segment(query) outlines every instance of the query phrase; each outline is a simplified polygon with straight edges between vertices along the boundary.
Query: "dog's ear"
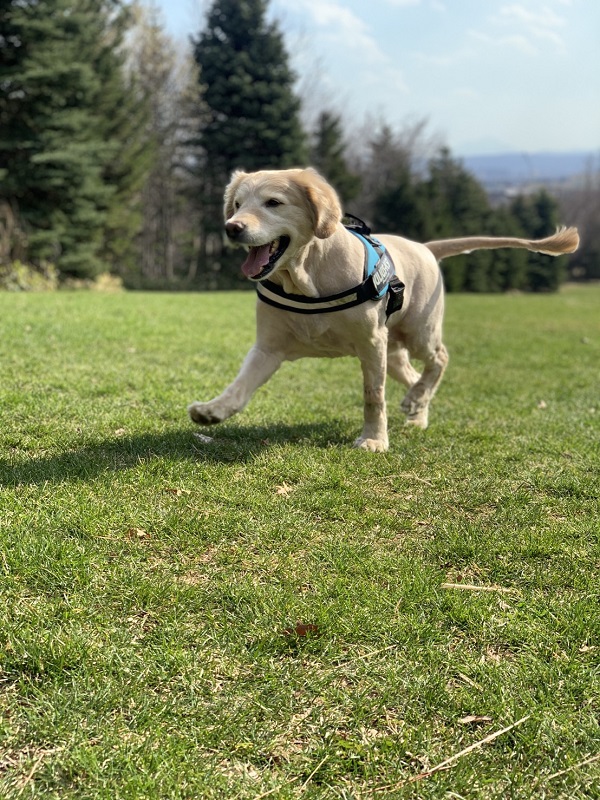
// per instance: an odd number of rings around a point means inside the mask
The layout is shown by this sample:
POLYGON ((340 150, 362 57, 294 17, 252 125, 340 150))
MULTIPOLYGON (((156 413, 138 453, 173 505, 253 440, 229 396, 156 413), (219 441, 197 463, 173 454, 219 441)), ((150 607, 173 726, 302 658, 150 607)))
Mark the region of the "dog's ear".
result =
POLYGON ((300 181, 305 193, 313 220, 313 227, 316 238, 324 239, 330 237, 335 231, 337 224, 341 221, 343 214, 338 196, 335 191, 317 171, 311 167, 302 171, 299 176, 300 181))
POLYGON ((232 175, 229 183, 225 190, 224 197, 224 217, 226 221, 232 217, 235 212, 234 203, 234 197, 238 187, 247 174, 241 170, 237 170, 232 175))

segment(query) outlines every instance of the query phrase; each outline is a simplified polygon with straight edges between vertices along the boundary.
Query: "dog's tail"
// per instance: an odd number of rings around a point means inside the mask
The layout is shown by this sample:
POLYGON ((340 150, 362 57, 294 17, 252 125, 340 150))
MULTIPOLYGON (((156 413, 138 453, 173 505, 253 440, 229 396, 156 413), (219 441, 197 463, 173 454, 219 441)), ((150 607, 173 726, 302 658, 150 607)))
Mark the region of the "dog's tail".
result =
POLYGON ((428 242, 425 246, 432 252, 438 261, 444 258, 460 254, 469 253, 475 250, 486 249, 513 248, 525 249, 553 256, 574 252, 580 243, 577 228, 573 227, 564 227, 557 230, 555 234, 546 238, 538 240, 528 240, 519 238, 483 237, 469 237, 428 242))

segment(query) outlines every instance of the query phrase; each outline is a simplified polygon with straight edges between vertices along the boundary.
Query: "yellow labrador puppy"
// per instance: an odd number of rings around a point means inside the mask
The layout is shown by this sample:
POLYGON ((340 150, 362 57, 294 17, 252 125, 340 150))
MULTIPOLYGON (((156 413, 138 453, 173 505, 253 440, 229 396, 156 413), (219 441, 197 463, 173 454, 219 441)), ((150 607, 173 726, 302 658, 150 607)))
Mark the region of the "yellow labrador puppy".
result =
POLYGON ((449 360, 442 338, 444 292, 438 259, 475 250, 511 247, 554 255, 572 252, 579 246, 576 228, 563 229, 548 238, 534 241, 514 238, 473 237, 436 241, 422 244, 391 235, 372 237, 356 220, 350 228, 343 226, 341 205, 333 188, 313 169, 292 169, 283 171, 235 172, 224 194, 225 230, 231 241, 245 246, 248 253, 241 270, 257 287, 257 338, 234 381, 217 397, 206 403, 194 402, 188 407, 192 421, 201 424, 219 423, 244 409, 255 391, 273 375, 283 361, 309 356, 357 356, 361 363, 364 382, 364 427, 354 446, 372 451, 385 451, 388 447, 385 389, 386 373, 409 389, 401 406, 410 424, 427 428, 429 405, 449 360), (410 363, 410 356, 424 363, 421 375, 410 363))

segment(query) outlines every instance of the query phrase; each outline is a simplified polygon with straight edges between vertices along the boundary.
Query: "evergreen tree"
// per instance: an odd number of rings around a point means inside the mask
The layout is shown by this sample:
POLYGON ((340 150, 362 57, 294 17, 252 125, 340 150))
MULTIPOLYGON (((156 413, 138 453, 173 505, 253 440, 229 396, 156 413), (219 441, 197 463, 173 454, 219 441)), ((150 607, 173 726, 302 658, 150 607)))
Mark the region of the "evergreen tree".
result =
MULTIPOLYGON (((490 215, 489 201, 484 189, 459 161, 454 159, 447 148, 442 148, 438 154, 429 164, 429 177, 421 186, 423 201, 427 211, 422 237, 423 241, 434 239, 471 235, 486 229, 490 215)), ((490 251, 482 251, 469 255, 458 256, 441 263, 448 291, 491 291, 490 273, 493 268, 493 256, 490 251)))
POLYGON ((361 178, 349 169, 345 156, 345 145, 340 118, 324 110, 319 116, 313 142, 311 158, 312 163, 334 187, 337 191, 342 201, 342 206, 346 205, 358 195, 361 187, 361 178))
MULTIPOLYGON (((558 202, 544 189, 531 196, 519 196, 511 203, 510 210, 522 230, 522 235, 528 238, 542 238, 551 234, 556 230, 558 221, 558 202)), ((527 267, 526 288, 533 292, 544 291, 556 291, 564 280, 566 275, 567 256, 554 257, 536 253, 529 253, 527 261, 527 267)))
POLYGON ((489 213, 489 202, 485 191, 473 175, 466 170, 460 161, 453 158, 448 148, 442 148, 436 157, 429 162, 429 176, 422 187, 430 208, 429 230, 422 233, 428 239, 471 234, 480 230, 489 213))
MULTIPOLYGON (((505 248, 494 251, 491 255, 493 267, 489 277, 489 283, 487 291, 496 292, 511 290, 525 290, 527 286, 527 270, 528 260, 532 254, 525 250, 505 248)), ((492 210, 485 233, 492 236, 511 237, 523 237, 523 231, 518 222, 507 207, 499 207, 492 210)))
POLYGON ((214 247, 218 252, 222 228, 222 192, 234 169, 286 168, 305 164, 307 159, 305 136, 299 120, 300 103, 293 91, 294 75, 289 66, 282 35, 276 24, 266 21, 267 0, 214 0, 208 12, 206 26, 194 43, 194 55, 199 68, 208 113, 202 120, 200 138, 203 155, 201 166, 203 189, 203 242, 205 259, 210 245, 208 239, 212 233, 214 247))
POLYGON ((384 187, 375 199, 373 211, 373 229, 383 232, 395 233, 410 239, 420 239, 423 226, 423 209, 418 186, 407 169, 400 169, 396 173, 393 185, 389 187, 384 187))
POLYGON ((402 182, 407 175, 412 183, 412 152, 406 145, 401 135, 396 134, 389 125, 383 124, 373 133, 365 134, 367 152, 362 164, 360 173, 362 189, 355 205, 356 213, 381 232, 389 231, 404 234, 404 227, 401 219, 397 216, 392 220, 393 213, 388 207, 384 213, 382 209, 377 210, 378 198, 394 190, 398 181, 402 182), (381 224, 374 221, 379 212, 381 224), (391 221, 392 227, 387 227, 391 221))
POLYGON ((28 233, 28 255, 31 260, 56 263, 62 273, 88 277, 98 273, 104 266, 100 258, 109 214, 118 204, 123 208, 124 197, 120 196, 131 169, 116 132, 123 119, 127 105, 121 82, 120 62, 114 51, 123 32, 122 4, 119 0, 3 0, 0 6, 0 82, 3 91, 0 100, 0 168, 3 172, 2 195, 17 208, 28 233))

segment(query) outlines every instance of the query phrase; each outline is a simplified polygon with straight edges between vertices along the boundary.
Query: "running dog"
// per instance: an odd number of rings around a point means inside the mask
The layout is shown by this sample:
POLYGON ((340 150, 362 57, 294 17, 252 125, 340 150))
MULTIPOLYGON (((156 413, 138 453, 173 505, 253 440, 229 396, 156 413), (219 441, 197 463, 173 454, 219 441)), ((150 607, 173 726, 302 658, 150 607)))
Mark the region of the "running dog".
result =
POLYGON ((249 173, 236 171, 226 189, 224 198, 225 232, 231 241, 248 249, 241 271, 257 288, 257 338, 234 381, 218 396, 208 402, 194 402, 188 408, 192 421, 205 425, 222 422, 245 408, 255 391, 275 373, 283 361, 307 357, 357 356, 361 363, 364 386, 364 426, 354 445, 370 451, 387 451, 388 441, 385 390, 386 374, 408 387, 401 408, 410 424, 426 429, 430 402, 442 378, 449 357, 442 340, 444 290, 438 260, 480 249, 521 248, 554 256, 575 251, 580 241, 576 228, 565 228, 544 239, 497 238, 478 236, 418 243, 393 235, 372 236, 359 222, 344 227, 340 202, 334 189, 313 168, 249 173), (411 356, 424 364, 421 374, 410 364, 411 356))

